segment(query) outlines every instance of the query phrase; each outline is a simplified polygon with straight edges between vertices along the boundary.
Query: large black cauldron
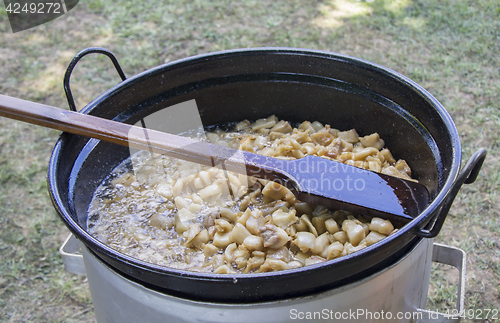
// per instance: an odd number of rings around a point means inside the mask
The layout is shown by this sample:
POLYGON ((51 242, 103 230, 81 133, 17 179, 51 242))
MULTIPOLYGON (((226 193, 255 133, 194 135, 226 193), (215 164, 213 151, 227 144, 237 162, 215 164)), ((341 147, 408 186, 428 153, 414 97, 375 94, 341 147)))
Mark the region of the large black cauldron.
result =
MULTIPOLYGON (((432 202, 421 214, 396 233, 381 242, 350 255, 323 263, 296 269, 270 273, 227 275, 188 272, 151 265, 117 252, 90 236, 86 231, 87 209, 93 193, 102 180, 122 161, 130 155, 127 148, 63 132, 53 151, 48 176, 51 196, 58 212, 68 227, 86 247, 118 273, 150 288, 189 299, 217 302, 253 302, 282 299, 315 293, 350 283, 363 278, 395 262, 420 240, 437 235, 460 186, 474 181, 485 157, 484 149, 475 154, 459 175, 461 149, 457 131, 449 115, 437 100, 423 88, 402 75, 383 67, 358 59, 333 53, 299 49, 276 48, 223 51, 184 59, 153 68, 126 80, 104 93, 84 108, 81 112, 132 124, 157 111, 188 100, 196 100, 203 124, 207 126, 246 119, 257 119, 274 114, 289 121, 318 120, 342 130, 356 128, 361 135, 378 132, 395 155, 405 159, 413 170, 413 174, 431 192, 432 202)), ((70 66, 66 79, 69 91, 69 74, 79 58, 92 51, 107 52, 90 48, 78 54, 70 66)))

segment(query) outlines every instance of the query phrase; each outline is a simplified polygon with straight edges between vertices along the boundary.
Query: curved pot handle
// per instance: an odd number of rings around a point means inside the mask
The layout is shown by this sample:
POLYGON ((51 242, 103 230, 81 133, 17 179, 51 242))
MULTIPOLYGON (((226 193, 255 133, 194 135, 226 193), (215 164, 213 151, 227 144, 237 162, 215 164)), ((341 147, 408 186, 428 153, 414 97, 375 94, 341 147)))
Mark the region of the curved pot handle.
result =
POLYGON ((440 210, 438 212, 437 216, 435 216, 435 220, 430 222, 427 228, 416 227, 415 235, 425 238, 433 238, 437 236, 443 226, 445 219, 458 192, 463 184, 468 184, 473 183, 476 179, 485 159, 487 152, 485 148, 481 148, 472 155, 460 172, 445 198, 440 210))
POLYGON ((97 47, 91 47, 83 50, 76 54, 68 66, 64 78, 63 84, 69 106, 71 110, 77 112, 76 108, 72 93, 70 87, 70 80, 71 74, 74 68, 81 58, 89 54, 94 53, 103 54, 109 57, 122 80, 122 81, 126 81, 126 77, 122 69, 113 53, 106 49, 97 47))
POLYGON ((416 309, 420 314, 418 323, 433 323, 456 322, 460 322, 461 318, 465 315, 464 308, 466 273, 466 254, 462 249, 450 246, 434 243, 432 255, 432 262, 440 263, 458 268, 459 276, 457 291, 457 303, 456 308, 449 311, 448 309, 447 314, 423 309, 416 309))
POLYGON ((71 232, 65 240, 59 249, 59 252, 63 261, 63 264, 66 271, 73 274, 86 275, 85 266, 84 267, 83 257, 80 251, 81 247, 83 246, 81 242, 77 240, 75 236, 71 232))

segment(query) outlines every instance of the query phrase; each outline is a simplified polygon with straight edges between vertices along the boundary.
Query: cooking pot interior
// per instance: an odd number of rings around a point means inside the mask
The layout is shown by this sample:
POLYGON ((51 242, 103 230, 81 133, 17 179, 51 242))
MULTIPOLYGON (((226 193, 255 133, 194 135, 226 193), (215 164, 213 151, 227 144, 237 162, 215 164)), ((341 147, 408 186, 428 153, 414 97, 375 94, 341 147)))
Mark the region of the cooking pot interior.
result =
MULTIPOLYGON (((317 120, 340 130, 356 129, 361 136, 379 132, 396 159, 405 159, 411 167, 414 177, 427 187, 433 198, 437 196, 455 166, 458 143, 452 122, 442 112, 439 103, 417 85, 397 74, 384 68, 346 57, 314 52, 257 50, 217 54, 187 59, 150 70, 136 76, 103 94, 86 107, 83 112, 132 124, 156 112, 182 102, 195 100, 203 125, 207 127, 246 119, 253 120, 274 114, 281 119, 296 122, 317 120)), ((63 134, 55 149, 51 169, 55 204, 70 229, 81 236, 86 229, 87 209, 96 188, 111 171, 129 155, 128 148, 74 135, 63 134)), ((360 252, 359 256, 378 248, 384 252, 384 256, 371 258, 358 271, 348 266, 338 278, 349 276, 384 261, 413 240, 415 236, 407 236, 391 247, 377 246, 360 252)))

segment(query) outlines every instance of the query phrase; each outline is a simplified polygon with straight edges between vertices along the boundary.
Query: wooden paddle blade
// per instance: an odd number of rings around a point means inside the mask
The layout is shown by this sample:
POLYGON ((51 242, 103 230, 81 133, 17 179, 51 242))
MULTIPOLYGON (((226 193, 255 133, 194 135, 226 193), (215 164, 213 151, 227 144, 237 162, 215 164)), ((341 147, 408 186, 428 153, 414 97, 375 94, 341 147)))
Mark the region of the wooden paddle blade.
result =
MULTIPOLYGON (((425 186, 415 182, 363 169, 320 157, 308 155, 303 158, 295 160, 281 160, 273 159, 261 160, 261 156, 257 158, 256 164, 265 165, 269 168, 277 170, 267 177, 291 189, 298 199, 307 202, 324 206, 330 208, 339 209, 372 216, 377 216, 401 223, 407 223, 420 214, 429 205, 429 193, 425 186), (281 171, 283 175, 280 179, 275 175, 281 171)), ((259 171, 258 177, 262 177, 262 170, 256 170, 250 169, 249 174, 259 171)), ((246 163, 252 165, 251 160, 246 163)))
POLYGON ((387 175, 366 170, 338 162, 333 162, 320 157, 312 156, 307 156, 301 159, 293 161, 288 166, 288 171, 296 181, 294 188, 297 192, 297 197, 327 207, 339 209, 375 216, 381 216, 385 218, 402 218, 410 221, 421 213, 429 203, 429 194, 425 186, 415 182, 402 179, 387 175))

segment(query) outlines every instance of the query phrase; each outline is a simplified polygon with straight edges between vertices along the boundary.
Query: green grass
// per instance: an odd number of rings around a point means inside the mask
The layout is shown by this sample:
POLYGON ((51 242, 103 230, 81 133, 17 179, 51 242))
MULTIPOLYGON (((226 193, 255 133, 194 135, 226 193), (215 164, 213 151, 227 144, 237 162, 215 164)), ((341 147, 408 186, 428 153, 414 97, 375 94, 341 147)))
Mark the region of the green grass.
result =
MULTIPOLYGON (((101 46, 112 50, 118 58, 126 74, 130 76, 160 64, 193 55, 232 48, 271 46, 299 47, 333 51, 362 58, 386 66, 411 78, 430 91, 448 109, 456 124, 461 138, 464 161, 478 148, 485 147, 490 153, 475 184, 463 186, 436 241, 465 249, 468 255, 466 305, 468 309, 500 308, 500 224, 498 191, 500 187, 499 151, 500 119, 500 2, 488 0, 467 1, 463 0, 377 0, 370 2, 353 0, 283 1, 207 1, 135 1, 83 0, 68 14, 44 25, 12 35, 4 8, 0 4, 0 93, 66 108, 62 82, 65 69, 74 54, 86 47, 101 46)), ((64 273, 57 249, 67 232, 50 205, 45 181, 48 159, 58 133, 0 118, 0 293, 1 321, 64 322, 92 321, 91 300, 83 278, 64 273)), ((85 57, 74 71, 71 84, 78 107, 82 107, 103 91, 118 83, 119 78, 106 57, 94 56, 85 57)), ((442 312, 454 304, 447 299, 455 294, 456 272, 434 265, 428 307, 442 312)))

